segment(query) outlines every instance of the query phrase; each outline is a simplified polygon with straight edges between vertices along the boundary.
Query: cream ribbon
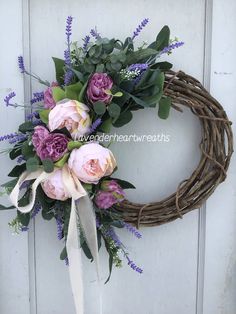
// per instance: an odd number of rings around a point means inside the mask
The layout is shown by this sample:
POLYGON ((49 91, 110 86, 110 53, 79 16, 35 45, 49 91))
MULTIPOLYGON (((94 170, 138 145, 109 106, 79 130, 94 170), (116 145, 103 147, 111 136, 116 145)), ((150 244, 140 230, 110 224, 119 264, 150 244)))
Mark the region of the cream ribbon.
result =
MULTIPOLYGON (((69 263, 69 272, 72 290, 76 311, 77 314, 84 314, 83 278, 82 271, 81 250, 79 240, 77 224, 77 214, 78 214, 82 229, 88 246, 95 262, 98 281, 100 286, 98 249, 96 223, 96 220, 91 201, 85 190, 80 182, 69 169, 66 164, 62 169, 62 178, 64 187, 72 197, 71 209, 66 246, 69 263)), ((47 173, 42 169, 30 173, 26 171, 21 175, 16 185, 10 195, 10 199, 14 206, 22 213, 27 213, 31 211, 35 203, 37 187, 44 181, 48 179, 55 172, 47 173), (19 207, 18 204, 21 184, 26 180, 35 180, 31 188, 31 196, 30 203, 23 207, 19 207)), ((101 299, 101 294, 100 297, 100 314, 102 310, 101 299)))

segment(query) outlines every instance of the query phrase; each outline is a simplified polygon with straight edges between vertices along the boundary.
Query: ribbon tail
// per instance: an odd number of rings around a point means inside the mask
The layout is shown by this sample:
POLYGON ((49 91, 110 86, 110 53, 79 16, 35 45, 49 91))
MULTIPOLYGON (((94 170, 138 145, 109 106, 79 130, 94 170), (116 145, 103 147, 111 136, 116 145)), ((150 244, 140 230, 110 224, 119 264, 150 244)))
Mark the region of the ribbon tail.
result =
POLYGON ((67 253, 69 261, 69 273, 72 290, 76 311, 77 314, 84 314, 84 299, 83 284, 82 269, 81 250, 78 237, 77 220, 77 215, 76 210, 75 201, 76 200, 72 199, 71 211, 69 225, 66 245, 67 253))

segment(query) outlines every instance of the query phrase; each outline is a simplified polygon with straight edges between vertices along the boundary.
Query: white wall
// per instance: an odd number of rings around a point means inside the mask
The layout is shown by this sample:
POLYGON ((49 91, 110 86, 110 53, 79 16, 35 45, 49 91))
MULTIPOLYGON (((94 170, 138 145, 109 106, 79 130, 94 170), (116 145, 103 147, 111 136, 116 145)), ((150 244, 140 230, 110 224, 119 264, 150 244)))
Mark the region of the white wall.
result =
MULTIPOLYGON (((236 113, 234 104, 235 70, 236 64, 234 59, 235 43, 234 37, 236 5, 232 0, 219 0, 209 1, 197 0, 162 1, 153 0, 109 1, 105 0, 85 1, 71 0, 65 1, 47 0, 15 1, 11 3, 2 0, 0 5, 3 18, 0 19, 1 29, 5 29, 10 11, 12 17, 8 33, 0 33, 9 52, 1 49, 1 71, 5 75, 0 77, 1 98, 5 93, 5 87, 17 87, 19 99, 23 98, 22 78, 16 71, 16 58, 22 51, 22 2, 25 9, 29 3, 30 29, 30 42, 27 35, 27 18, 28 10, 24 10, 23 44, 27 62, 29 51, 32 71, 49 80, 54 80, 53 64, 50 60, 50 56, 62 56, 65 42, 64 34, 65 18, 70 14, 74 15, 73 40, 80 40, 96 25, 101 33, 107 36, 114 36, 123 38, 133 30, 142 18, 149 17, 150 23, 143 32, 138 41, 154 39, 156 33, 165 24, 169 24, 173 36, 177 36, 185 42, 185 46, 174 52, 170 59, 174 64, 176 69, 182 69, 206 83, 211 79, 211 92, 222 102, 233 121, 236 113), (212 25, 212 46, 210 41, 211 36, 212 25)), ((229 178, 216 192, 207 203, 207 217, 204 210, 191 212, 181 220, 156 228, 142 229, 143 239, 137 241, 124 231, 120 234, 136 262, 144 268, 144 274, 140 276, 128 268, 125 264, 121 270, 115 270, 110 283, 105 286, 103 296, 105 314, 137 313, 141 314, 234 314, 236 310, 234 294, 236 289, 235 274, 235 225, 236 215, 234 210, 236 198, 235 181, 235 158, 229 172, 229 178), (206 257, 204 247, 206 241, 206 257)), ((57 241, 55 223, 42 221, 38 216, 36 221, 35 230, 29 234, 29 246, 25 235, 12 237, 6 223, 13 213, 0 213, 1 234, 0 249, 2 260, 0 271, 1 280, 0 287, 0 314, 25 314, 30 312, 27 297, 31 298, 31 314, 75 314, 66 266, 57 258, 63 245, 57 241), (28 272, 28 253, 30 262, 28 272)), ((170 143, 115 144, 112 148, 119 164, 119 176, 136 184, 137 190, 129 193, 129 198, 138 201, 149 202, 166 196, 175 190, 178 182, 189 176, 197 164, 200 154, 197 144, 200 138, 200 124, 187 110, 182 114, 172 111, 170 118, 166 121, 161 121, 154 110, 136 113, 134 120, 127 126, 115 132, 154 134, 162 132, 170 134, 171 139, 170 143)), ((94 294, 94 277, 91 265, 85 260, 86 313, 93 314, 97 313, 97 303, 93 302, 94 294)), ((1 118, 2 134, 12 130, 23 117, 23 113, 5 109, 2 105, 1 118)), ((101 256, 103 266, 103 279, 107 274, 107 262, 105 252, 101 256)), ((0 162, 6 169, 7 158, 3 157, 0 162)), ((29 82, 25 82, 25 92, 28 93, 30 86, 29 82)), ((6 172, 2 171, 1 181, 4 181, 6 172)), ((33 88, 39 88, 33 81, 33 88)))

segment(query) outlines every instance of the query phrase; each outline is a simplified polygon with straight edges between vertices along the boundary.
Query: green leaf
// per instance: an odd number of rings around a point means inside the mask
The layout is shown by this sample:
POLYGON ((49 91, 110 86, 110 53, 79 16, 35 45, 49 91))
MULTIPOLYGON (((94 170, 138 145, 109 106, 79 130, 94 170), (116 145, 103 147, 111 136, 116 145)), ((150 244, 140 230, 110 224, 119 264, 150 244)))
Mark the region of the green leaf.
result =
POLYGON ((162 71, 167 71, 171 69, 173 65, 171 63, 167 62, 159 62, 154 64, 149 68, 154 69, 160 69, 162 71))
POLYGON ((53 172, 54 168, 54 164, 52 160, 48 159, 46 159, 42 161, 43 166, 44 170, 46 173, 50 173, 53 172))
POLYGON ((169 45, 170 35, 170 30, 168 26, 166 24, 161 30, 157 36, 156 39, 156 50, 160 51, 162 50, 169 45))
POLYGON ((60 259, 63 260, 65 260, 67 257, 67 252, 66 247, 64 247, 60 255, 60 259))
POLYGON ((168 118, 171 106, 171 98, 169 97, 164 97, 166 98, 161 98, 161 100, 159 102, 158 116, 162 119, 166 119, 168 118))
POLYGON ((56 75, 56 79, 59 84, 62 85, 64 84, 64 64, 65 66, 64 60, 57 58, 53 57, 52 59, 53 59, 55 65, 56 75))
POLYGON ((48 220, 48 221, 52 219, 53 217, 54 219, 54 213, 52 212, 47 212, 43 210, 42 213, 42 215, 43 219, 48 220))
POLYGON ((26 167, 27 171, 32 172, 37 171, 39 167, 39 159, 36 157, 33 157, 29 158, 26 162, 26 167))
POLYGON ((28 122, 25 122, 19 126, 19 131, 23 133, 30 132, 34 130, 34 126, 32 122, 30 121, 26 121, 28 122))
POLYGON ((79 98, 80 93, 83 87, 82 83, 80 82, 77 83, 72 85, 70 85, 66 86, 65 89, 65 98, 68 98, 72 100, 78 100, 79 98))
POLYGON ((81 247, 83 250, 87 258, 91 260, 92 262, 93 258, 91 252, 85 240, 81 245, 81 247))
POLYGON ((58 102, 66 98, 66 94, 64 90, 60 87, 56 86, 57 87, 52 87, 53 98, 55 102, 58 102))
POLYGON ((135 96, 131 94, 129 94, 131 98, 135 101, 135 103, 142 106, 143 107, 149 107, 149 104, 144 101, 138 97, 135 96))
POLYGON ((28 226, 30 221, 30 214, 28 213, 25 214, 20 212, 21 211, 17 211, 17 217, 22 225, 24 226, 28 226))
POLYGON ((103 115, 106 111, 106 104, 102 102, 98 101, 99 102, 94 103, 93 107, 96 114, 101 115, 103 115))
POLYGON ((86 91, 88 83, 88 80, 83 86, 80 91, 78 99, 79 102, 83 102, 84 100, 84 95, 86 91))
POLYGON ((53 164, 57 167, 62 168, 67 161, 69 157, 69 153, 66 153, 61 159, 54 163, 56 164, 53 164))
POLYGON ((7 207, 5 206, 0 204, 0 210, 6 210, 13 209, 16 207, 12 206, 7 207))
POLYGON ((113 124, 114 127, 121 127, 131 121, 133 116, 132 115, 131 111, 128 111, 121 113, 119 117, 113 124))
POLYGON ((9 156, 11 160, 13 160, 19 156, 21 155, 21 148, 17 148, 19 147, 15 148, 14 148, 10 151, 9 156))
POLYGON ((157 51, 153 49, 149 48, 145 48, 147 49, 141 49, 131 53, 127 56, 127 59, 126 64, 132 64, 137 63, 143 60, 147 60, 150 57, 157 55, 157 51))
POLYGON ((40 110, 39 113, 40 119, 46 124, 48 124, 48 118, 50 111, 49 109, 43 109, 45 110, 40 110))
POLYGON ((100 130, 105 133, 110 133, 111 128, 112 126, 112 122, 111 118, 110 118, 106 120, 100 125, 99 130, 100 130))
POLYGON ((22 155, 27 159, 34 156, 35 154, 34 150, 32 149, 34 149, 32 145, 29 145, 29 142, 27 141, 23 143, 21 150, 22 155))
POLYGON ((105 241, 105 246, 107 251, 109 255, 109 275, 105 283, 105 284, 108 283, 108 282, 110 279, 112 271, 113 263, 113 255, 111 251, 110 250, 109 244, 108 244, 106 240, 105 241))
POLYGON ((118 104, 112 103, 108 106, 108 112, 110 116, 110 117, 117 118, 120 114, 121 110, 120 106, 116 105, 118 104))
POLYGON ((76 148, 79 148, 83 145, 82 142, 76 141, 70 141, 67 145, 68 150, 71 151, 76 148))
POLYGON ((8 175, 10 177, 19 177, 26 169, 26 164, 24 163, 25 164, 15 166, 8 175))

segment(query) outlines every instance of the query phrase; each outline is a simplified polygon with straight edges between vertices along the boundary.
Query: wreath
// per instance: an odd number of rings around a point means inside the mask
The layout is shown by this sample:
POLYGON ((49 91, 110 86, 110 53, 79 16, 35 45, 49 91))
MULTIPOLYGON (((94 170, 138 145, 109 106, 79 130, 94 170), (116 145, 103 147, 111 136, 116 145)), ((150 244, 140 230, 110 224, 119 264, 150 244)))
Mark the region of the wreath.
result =
POLYGON ((144 42, 139 48, 134 48, 134 41, 149 21, 145 18, 131 36, 122 41, 118 39, 108 39, 101 36, 95 27, 84 39, 82 47, 71 41, 73 18, 69 16, 66 22, 66 36, 67 46, 64 52, 64 59, 53 58, 56 74, 56 81, 51 83, 31 73, 25 67, 23 57, 18 58, 20 72, 37 80, 45 87, 43 91, 34 92, 30 104, 19 104, 12 99, 17 95, 13 91, 4 98, 6 106, 15 108, 24 107, 31 111, 26 121, 20 125, 17 132, 2 136, 0 141, 7 140, 14 146, 5 149, 11 160, 16 160, 17 164, 8 175, 12 180, 2 185, 3 191, 9 194, 12 205, 8 207, 1 205, 1 209, 10 209, 17 208, 17 217, 9 224, 17 232, 28 230, 30 222, 40 211, 45 220, 56 219, 58 240, 63 240, 65 244, 60 256, 69 266, 71 281, 77 312, 81 312, 81 296, 78 287, 81 283, 80 260, 79 254, 82 249, 87 257, 95 262, 99 278, 98 252, 103 242, 109 256, 109 280, 113 264, 119 268, 122 262, 121 255, 123 255, 132 269, 141 274, 143 270, 130 257, 125 246, 116 233, 116 228, 124 228, 140 240, 141 234, 138 230, 140 225, 148 226, 157 225, 171 221, 200 206, 214 191, 219 184, 225 180, 233 149, 231 124, 223 108, 205 89, 196 79, 180 71, 176 73, 171 70, 172 66, 169 62, 158 60, 184 44, 177 39, 171 40, 169 26, 164 26, 158 34, 155 41, 148 45, 144 42), (133 111, 156 106, 159 118, 167 119, 171 108, 182 111, 181 106, 188 107, 200 120, 203 132, 200 147, 202 154, 197 168, 188 179, 180 183, 176 192, 160 202, 145 204, 138 204, 130 202, 126 199, 124 189, 135 188, 130 182, 115 178, 114 173, 117 167, 115 157, 109 148, 96 141, 96 135, 110 132, 111 127, 121 127, 131 121, 133 111))

